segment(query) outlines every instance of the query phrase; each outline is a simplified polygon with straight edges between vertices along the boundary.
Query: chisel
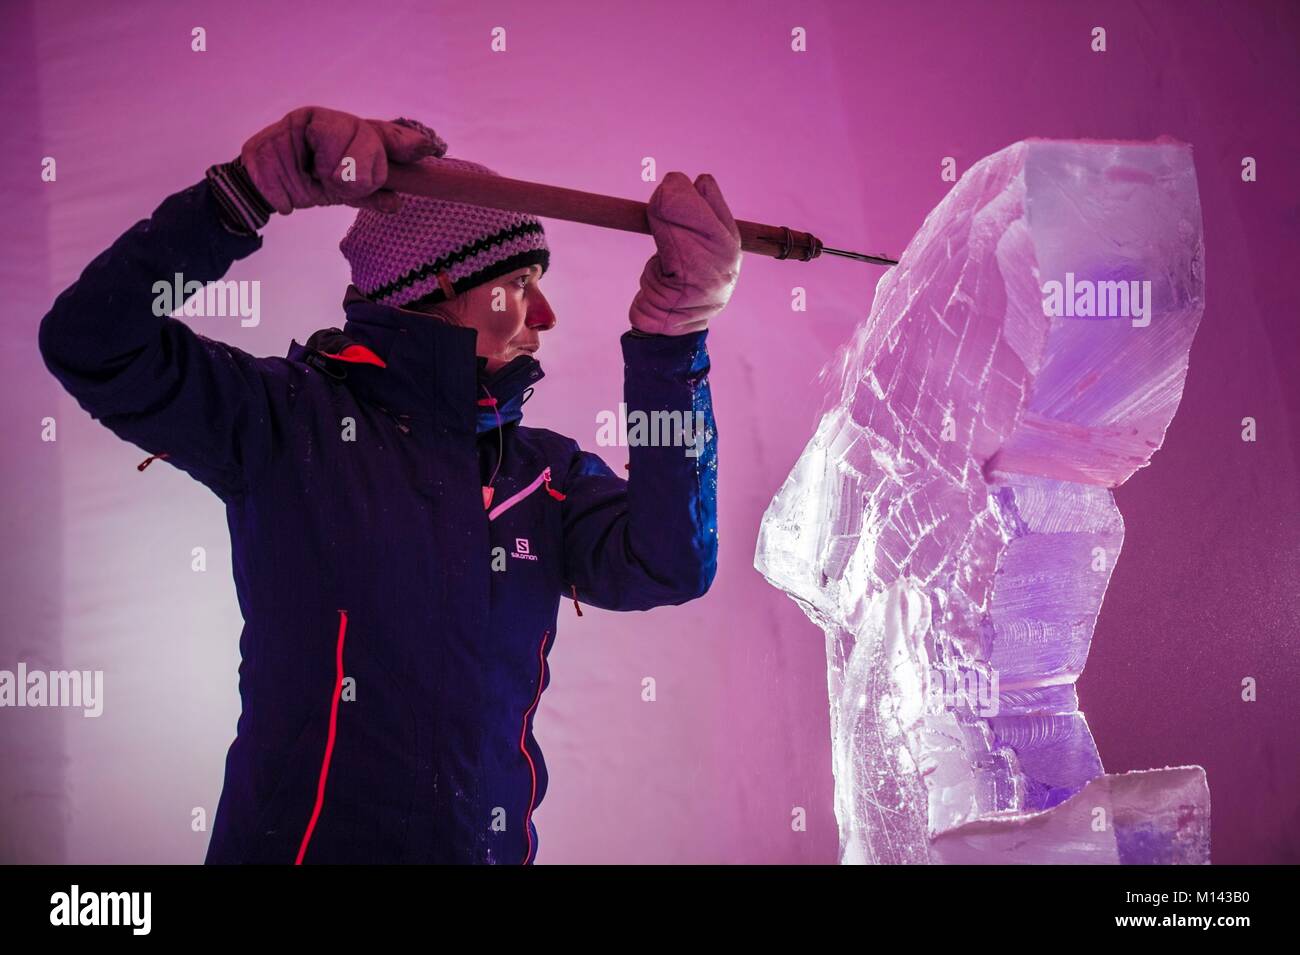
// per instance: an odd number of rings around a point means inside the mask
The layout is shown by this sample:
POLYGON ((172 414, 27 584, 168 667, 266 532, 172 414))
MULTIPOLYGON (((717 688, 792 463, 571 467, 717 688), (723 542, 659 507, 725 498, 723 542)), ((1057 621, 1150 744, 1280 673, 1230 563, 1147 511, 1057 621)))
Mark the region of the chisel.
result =
MULTIPOLYGON (((645 234, 651 234, 644 202, 469 171, 431 168, 427 166, 393 164, 389 168, 386 186, 398 192, 645 234)), ((824 253, 878 265, 896 265, 897 260, 883 256, 825 247, 817 236, 785 227, 737 220, 744 251, 782 259, 809 261, 824 253)))

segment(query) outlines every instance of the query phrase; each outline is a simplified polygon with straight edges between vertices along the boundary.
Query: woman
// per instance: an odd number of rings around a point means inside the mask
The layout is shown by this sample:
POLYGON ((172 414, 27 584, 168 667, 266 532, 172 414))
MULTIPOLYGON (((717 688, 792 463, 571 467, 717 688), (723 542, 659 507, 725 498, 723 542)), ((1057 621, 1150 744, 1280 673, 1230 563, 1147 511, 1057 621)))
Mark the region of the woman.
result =
POLYGON ((741 262, 738 229, 712 177, 670 173, 654 192, 648 212, 658 249, 644 270, 622 342, 628 410, 680 412, 706 424, 692 446, 634 445, 626 481, 569 437, 521 424, 523 401, 543 375, 534 353, 557 321, 538 285, 550 262, 542 226, 533 217, 394 193, 383 187, 390 162, 491 170, 445 157, 446 143, 414 120, 381 122, 308 106, 251 137, 236 160, 211 167, 202 181, 170 197, 90 264, 41 322, 40 345, 47 366, 83 408, 117 434, 189 473, 227 505, 236 587, 243 615, 240 717, 207 855, 207 862, 532 863, 538 846, 532 814, 547 790, 546 769, 532 731, 562 597, 612 610, 639 610, 691 600, 707 592, 716 570, 716 440, 708 386, 707 321, 726 306, 741 262), (155 281, 212 282, 259 247, 269 215, 340 202, 360 209, 340 247, 353 268, 343 326, 320 329, 282 358, 256 357, 198 334, 152 306, 155 281))

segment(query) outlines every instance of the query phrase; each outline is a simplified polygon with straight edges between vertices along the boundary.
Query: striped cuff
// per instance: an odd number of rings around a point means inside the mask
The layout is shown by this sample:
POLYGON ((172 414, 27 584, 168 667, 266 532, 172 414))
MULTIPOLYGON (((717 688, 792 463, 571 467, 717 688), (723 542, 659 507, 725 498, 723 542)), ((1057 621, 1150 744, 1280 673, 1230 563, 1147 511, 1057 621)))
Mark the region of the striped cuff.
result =
POLYGON ((214 165, 208 168, 205 174, 211 184, 221 210, 224 225, 231 231, 243 235, 256 235, 258 230, 266 225, 273 210, 256 188, 238 156, 234 161, 214 165))

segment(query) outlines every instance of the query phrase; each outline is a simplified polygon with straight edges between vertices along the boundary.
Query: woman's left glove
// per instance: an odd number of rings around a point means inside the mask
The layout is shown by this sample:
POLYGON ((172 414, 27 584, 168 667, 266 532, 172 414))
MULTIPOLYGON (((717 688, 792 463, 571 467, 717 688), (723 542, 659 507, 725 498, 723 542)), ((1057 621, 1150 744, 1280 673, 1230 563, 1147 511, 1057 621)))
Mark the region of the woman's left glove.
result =
POLYGON ((659 251, 648 260, 640 280, 640 289, 630 306, 629 317, 633 328, 648 334, 685 335, 705 329, 710 318, 723 311, 738 280, 742 254, 740 232, 712 174, 700 174, 693 184, 683 172, 668 172, 648 202, 647 217, 659 251))

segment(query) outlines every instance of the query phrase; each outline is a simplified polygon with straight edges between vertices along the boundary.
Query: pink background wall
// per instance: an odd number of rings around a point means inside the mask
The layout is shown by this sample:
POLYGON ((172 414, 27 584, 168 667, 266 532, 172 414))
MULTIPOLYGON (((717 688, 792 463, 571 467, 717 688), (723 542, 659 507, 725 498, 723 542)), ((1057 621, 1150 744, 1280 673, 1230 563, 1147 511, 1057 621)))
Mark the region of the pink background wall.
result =
MULTIPOLYGON (((95 424, 53 383, 36 352, 36 325, 56 294, 119 233, 292 107, 314 103, 377 117, 416 116, 439 131, 458 155, 518 177, 645 200, 640 159, 655 156, 659 171, 714 172, 736 216, 811 230, 832 246, 898 252, 948 187, 938 174, 945 155, 967 166, 1020 137, 1180 138, 1194 144, 1205 221, 1208 300, 1181 409, 1155 462, 1116 493, 1129 533, 1103 608, 1080 694, 1108 771, 1200 762, 1209 772, 1215 862, 1300 862, 1300 653, 1300 510, 1297 506, 1300 335, 1297 331, 1297 9, 1293 3, 659 3, 7 4, 0 45, 3 109, 2 395, 5 616, 0 667, 105 669, 106 714, 0 709, 0 861, 201 861, 208 834, 190 830, 192 808, 214 809, 237 712, 238 625, 223 508, 201 485, 166 465, 135 471, 144 454, 95 424), (208 548, 208 573, 190 571, 191 547, 208 548), (59 420, 57 444, 38 439, 44 415, 59 420), (1244 676, 1259 680, 1259 702, 1239 702, 1244 676), (1107 28, 1108 52, 1089 51, 1091 27, 1107 28), (791 27, 807 28, 808 52, 790 52, 791 27), (58 182, 40 182, 41 157, 57 158, 58 182), (206 27, 208 52, 190 52, 191 27, 206 27), (493 26, 507 28, 507 53, 489 52, 493 26), (1256 156, 1260 181, 1242 183, 1239 163, 1256 156), (1258 418, 1259 441, 1241 442, 1240 420, 1258 418)), ((879 269, 829 258, 806 264, 747 257, 733 302, 710 337, 720 448, 721 569, 710 596, 687 606, 623 616, 565 607, 537 729, 552 779, 537 816, 541 862, 833 862, 836 856, 823 635, 751 568, 761 512, 812 432, 821 398, 814 374, 868 311, 879 269), (790 312, 791 286, 808 288, 808 313, 790 312), (657 679, 658 702, 640 701, 643 677, 657 679), (808 831, 791 831, 793 807, 807 808, 808 831)), ((620 401, 618 339, 651 239, 547 220, 553 266, 543 284, 560 320, 540 356, 547 371, 526 418, 595 445, 596 414, 620 401)), ((336 247, 351 213, 327 208, 272 221, 263 248, 228 276, 262 282, 261 326, 199 318, 200 330, 258 354, 284 355, 290 339, 339 322, 347 269, 336 247)), ((618 471, 626 452, 602 449, 618 471)))

